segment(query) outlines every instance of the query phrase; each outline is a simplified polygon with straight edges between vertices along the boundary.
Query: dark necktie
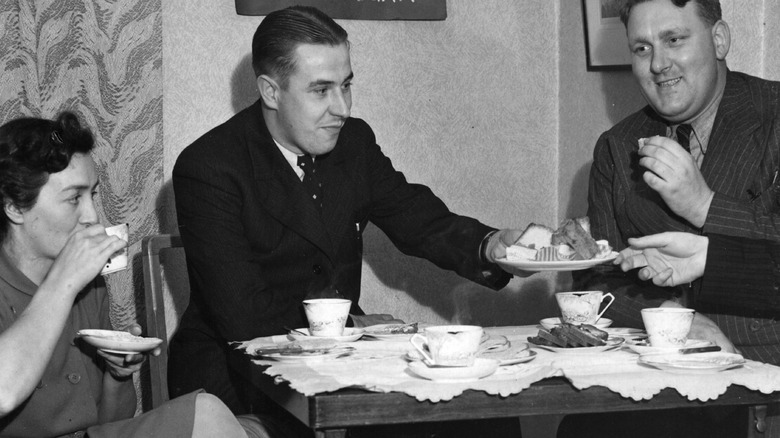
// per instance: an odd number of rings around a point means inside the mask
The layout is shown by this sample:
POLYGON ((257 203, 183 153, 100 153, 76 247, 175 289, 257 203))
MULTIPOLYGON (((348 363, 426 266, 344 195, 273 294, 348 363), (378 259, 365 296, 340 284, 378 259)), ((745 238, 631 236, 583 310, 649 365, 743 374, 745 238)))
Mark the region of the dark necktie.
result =
POLYGON ((677 126, 676 131, 677 141, 686 151, 690 153, 690 138, 693 131, 691 124, 682 124, 677 126))
POLYGON ((322 209, 322 185, 318 177, 315 163, 311 155, 306 155, 298 156, 298 165, 304 172, 304 177, 302 181, 307 192, 311 195, 312 199, 320 210, 322 209))

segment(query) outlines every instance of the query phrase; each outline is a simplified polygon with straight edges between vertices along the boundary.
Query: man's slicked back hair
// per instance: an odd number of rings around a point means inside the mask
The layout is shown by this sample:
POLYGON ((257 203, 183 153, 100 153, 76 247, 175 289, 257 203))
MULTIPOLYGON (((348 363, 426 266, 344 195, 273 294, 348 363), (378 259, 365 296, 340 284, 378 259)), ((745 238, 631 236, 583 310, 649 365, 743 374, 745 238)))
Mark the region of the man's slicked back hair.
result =
POLYGON ((253 37, 252 50, 252 64, 256 76, 267 75, 276 80, 282 88, 286 88, 289 77, 295 69, 295 50, 299 44, 307 44, 337 46, 343 44, 348 44, 348 33, 332 19, 320 10, 313 7, 299 6, 293 6, 281 10, 275 11, 266 16, 258 27, 253 37))

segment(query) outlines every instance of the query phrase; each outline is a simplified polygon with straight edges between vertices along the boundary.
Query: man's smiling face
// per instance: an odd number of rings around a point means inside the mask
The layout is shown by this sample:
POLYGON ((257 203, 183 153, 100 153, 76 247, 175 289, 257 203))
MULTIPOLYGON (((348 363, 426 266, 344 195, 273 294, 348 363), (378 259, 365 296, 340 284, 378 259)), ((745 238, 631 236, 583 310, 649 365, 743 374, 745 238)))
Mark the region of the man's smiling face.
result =
POLYGON ((721 47, 716 47, 716 26, 726 26, 721 22, 714 27, 708 25, 698 14, 698 6, 695 1, 689 1, 684 8, 675 7, 669 0, 652 0, 632 6, 627 26, 627 34, 632 57, 633 72, 647 101, 659 115, 673 123, 690 121, 700 114, 716 97, 718 89, 718 60, 726 57, 721 47))

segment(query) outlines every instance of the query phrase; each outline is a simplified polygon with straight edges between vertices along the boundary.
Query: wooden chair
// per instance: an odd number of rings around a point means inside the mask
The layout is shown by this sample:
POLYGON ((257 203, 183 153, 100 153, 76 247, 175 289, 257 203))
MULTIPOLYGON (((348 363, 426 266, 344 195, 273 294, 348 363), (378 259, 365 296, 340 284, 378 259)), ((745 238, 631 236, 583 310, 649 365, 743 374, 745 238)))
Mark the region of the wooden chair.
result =
POLYGON ((150 356, 148 360, 149 364, 151 400, 151 408, 155 408, 169 399, 167 375, 168 351, 168 342, 165 301, 164 300, 164 286, 163 269, 160 258, 161 251, 177 248, 183 249, 181 238, 177 235, 162 234, 144 237, 142 241, 142 260, 143 268, 147 331, 146 336, 155 337, 162 339, 161 352, 159 356, 150 356))

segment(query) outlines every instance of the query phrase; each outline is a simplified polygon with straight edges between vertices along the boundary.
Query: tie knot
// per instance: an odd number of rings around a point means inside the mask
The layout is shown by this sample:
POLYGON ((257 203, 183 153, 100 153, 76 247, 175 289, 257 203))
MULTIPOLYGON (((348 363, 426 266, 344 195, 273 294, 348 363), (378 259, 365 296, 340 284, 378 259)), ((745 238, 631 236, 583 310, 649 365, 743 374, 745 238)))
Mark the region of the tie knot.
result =
POLYGON ((687 151, 690 151, 690 138, 694 128, 689 124, 679 124, 676 129, 676 135, 678 143, 687 151))
POLYGON ((298 157, 297 165, 306 173, 313 169, 314 165, 313 159, 311 155, 306 154, 298 157))

